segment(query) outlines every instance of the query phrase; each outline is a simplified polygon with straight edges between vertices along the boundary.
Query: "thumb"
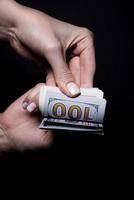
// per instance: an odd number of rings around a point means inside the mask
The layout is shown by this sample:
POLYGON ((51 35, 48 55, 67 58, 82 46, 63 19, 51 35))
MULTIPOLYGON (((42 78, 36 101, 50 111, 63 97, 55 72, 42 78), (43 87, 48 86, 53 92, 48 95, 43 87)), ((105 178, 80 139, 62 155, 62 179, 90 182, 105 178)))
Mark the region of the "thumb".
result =
POLYGON ((70 70, 67 65, 66 61, 65 56, 61 49, 57 49, 50 52, 48 53, 50 54, 46 54, 46 57, 52 68, 56 82, 61 91, 65 94, 70 97, 74 97, 79 95, 80 94, 80 90, 78 86, 75 82, 72 74, 70 70))

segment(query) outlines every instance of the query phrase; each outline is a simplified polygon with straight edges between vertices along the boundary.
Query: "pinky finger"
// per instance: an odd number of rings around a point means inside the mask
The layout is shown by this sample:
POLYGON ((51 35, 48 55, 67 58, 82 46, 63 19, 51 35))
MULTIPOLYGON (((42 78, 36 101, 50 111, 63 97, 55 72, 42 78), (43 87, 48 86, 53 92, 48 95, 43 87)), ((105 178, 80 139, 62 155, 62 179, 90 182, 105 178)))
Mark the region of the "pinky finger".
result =
POLYGON ((44 84, 42 83, 37 84, 34 88, 32 88, 30 92, 25 98, 22 105, 23 109, 25 109, 30 113, 34 113, 38 110, 39 104, 39 95, 40 89, 44 84))

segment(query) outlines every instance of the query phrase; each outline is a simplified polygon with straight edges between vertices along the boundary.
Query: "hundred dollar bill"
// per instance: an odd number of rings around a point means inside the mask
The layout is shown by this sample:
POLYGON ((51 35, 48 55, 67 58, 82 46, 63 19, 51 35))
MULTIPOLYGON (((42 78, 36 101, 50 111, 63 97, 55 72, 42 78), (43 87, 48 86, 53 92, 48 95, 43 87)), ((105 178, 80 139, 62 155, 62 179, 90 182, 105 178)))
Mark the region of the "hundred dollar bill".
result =
POLYGON ((40 128, 49 129, 57 129, 86 131, 90 131, 94 132, 96 131, 100 131, 104 130, 102 125, 105 111, 106 101, 103 97, 103 92, 97 88, 82 88, 81 91, 81 95, 77 97, 73 98, 68 97, 61 92, 57 87, 43 86, 40 91, 39 103, 39 107, 41 112, 44 117, 44 118, 41 124, 40 123, 40 128))
POLYGON ((64 130, 81 131, 89 131, 94 133, 95 132, 99 132, 97 133, 103 134, 103 128, 102 124, 86 122, 66 120, 60 119, 48 118, 44 118, 41 123, 40 126, 40 128, 53 129, 64 130))

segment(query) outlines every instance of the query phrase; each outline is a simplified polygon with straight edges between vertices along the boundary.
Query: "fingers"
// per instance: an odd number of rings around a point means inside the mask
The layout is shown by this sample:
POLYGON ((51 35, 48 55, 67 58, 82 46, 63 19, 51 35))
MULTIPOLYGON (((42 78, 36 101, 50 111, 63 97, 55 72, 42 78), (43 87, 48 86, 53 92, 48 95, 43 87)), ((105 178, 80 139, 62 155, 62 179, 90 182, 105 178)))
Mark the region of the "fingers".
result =
POLYGON ((23 109, 25 109, 29 112, 32 113, 37 111, 38 110, 39 96, 40 89, 44 84, 45 83, 40 83, 38 84, 33 88, 31 90, 25 98, 22 105, 23 109))
POLYGON ((95 60, 95 52, 94 47, 93 40, 90 35, 89 39, 87 39, 87 47, 81 52, 80 56, 80 60, 81 72, 80 70, 81 78, 81 84, 80 82, 81 87, 92 87, 93 85, 93 80, 95 72, 96 65, 95 60))
MULTIPOLYGON (((31 113, 35 113, 38 109, 39 105, 38 106, 39 102, 39 96, 40 88, 44 85, 45 85, 44 83, 40 83, 38 84, 33 88, 32 88, 25 98, 22 105, 24 109, 25 109, 29 112, 31 113)), ((53 73, 51 70, 49 70, 46 78, 46 85, 56 86, 56 84, 53 73)))
POLYGON ((72 58, 69 63, 69 67, 74 78, 76 84, 80 87, 80 60, 79 56, 76 56, 72 58))
POLYGON ((46 57, 48 60, 53 70, 54 75, 56 82, 56 83, 63 93, 67 95, 67 96, 74 97, 79 95, 80 94, 80 90, 77 84, 76 84, 72 74, 66 62, 64 54, 61 49, 60 47, 48 50, 46 53, 46 57))
POLYGON ((80 82, 81 87, 92 87, 93 85, 93 81, 95 70, 95 63, 94 54, 93 50, 89 49, 85 49, 80 56, 80 57, 81 73, 80 71, 81 75, 81 84, 80 82))

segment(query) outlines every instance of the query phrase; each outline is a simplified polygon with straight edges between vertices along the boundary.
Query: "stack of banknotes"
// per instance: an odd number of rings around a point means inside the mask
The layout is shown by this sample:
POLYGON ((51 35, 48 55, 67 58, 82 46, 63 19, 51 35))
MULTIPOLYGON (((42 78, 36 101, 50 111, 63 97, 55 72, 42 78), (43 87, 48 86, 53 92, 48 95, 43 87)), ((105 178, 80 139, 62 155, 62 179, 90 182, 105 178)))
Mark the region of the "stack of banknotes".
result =
POLYGON ((103 97, 103 93, 100 89, 96 88, 81 88, 81 95, 77 97, 73 98, 68 97, 61 92, 58 87, 44 86, 43 86, 40 91, 39 100, 39 107, 42 114, 44 118, 43 119, 39 127, 39 128, 44 129, 70 130, 75 131, 83 131, 101 134, 103 134, 103 122, 106 105, 106 101, 103 97))

